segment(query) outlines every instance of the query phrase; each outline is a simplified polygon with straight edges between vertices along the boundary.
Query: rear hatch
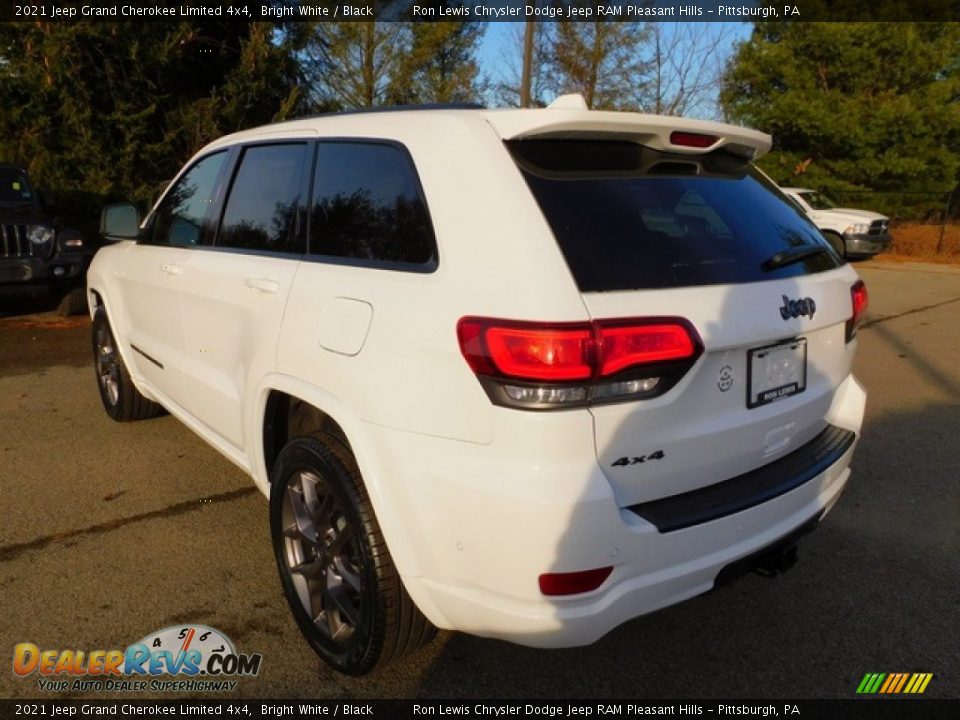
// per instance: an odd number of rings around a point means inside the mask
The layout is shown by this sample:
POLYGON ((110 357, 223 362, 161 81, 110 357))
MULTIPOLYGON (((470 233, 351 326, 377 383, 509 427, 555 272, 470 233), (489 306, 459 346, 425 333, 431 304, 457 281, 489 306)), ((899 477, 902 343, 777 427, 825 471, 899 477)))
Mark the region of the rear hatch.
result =
POLYGON ((660 383, 637 399, 591 403, 597 457, 622 507, 691 491, 752 471, 797 449, 823 432, 834 392, 851 371, 852 353, 847 326, 852 314, 851 288, 856 274, 830 250, 814 226, 749 160, 764 149, 761 142, 726 143, 717 134, 689 132, 634 136, 597 132, 579 133, 568 126, 561 135, 540 132, 505 141, 552 230, 594 321, 630 319, 678 324, 690 328, 695 350, 687 360, 651 366, 660 383))

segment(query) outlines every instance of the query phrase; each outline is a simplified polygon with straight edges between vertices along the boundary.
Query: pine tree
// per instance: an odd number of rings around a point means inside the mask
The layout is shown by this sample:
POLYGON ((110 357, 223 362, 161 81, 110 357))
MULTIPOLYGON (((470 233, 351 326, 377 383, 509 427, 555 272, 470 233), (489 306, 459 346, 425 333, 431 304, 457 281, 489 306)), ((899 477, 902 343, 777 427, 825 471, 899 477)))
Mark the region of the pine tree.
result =
POLYGON ((842 191, 863 188, 902 192, 946 192, 956 185, 960 168, 960 25, 912 23, 770 23, 757 23, 750 39, 739 47, 727 73, 721 100, 728 117, 773 134, 775 151, 761 163, 778 182, 842 191))
POLYGON ((266 25, 219 23, 55 23, 0 24, 0 101, 5 109, 0 115, 0 158, 25 164, 37 183, 54 190, 58 196, 87 193, 96 198, 148 199, 155 194, 159 182, 172 176, 185 160, 203 145, 225 133, 282 118, 298 110, 298 70, 289 49, 273 41, 266 25))

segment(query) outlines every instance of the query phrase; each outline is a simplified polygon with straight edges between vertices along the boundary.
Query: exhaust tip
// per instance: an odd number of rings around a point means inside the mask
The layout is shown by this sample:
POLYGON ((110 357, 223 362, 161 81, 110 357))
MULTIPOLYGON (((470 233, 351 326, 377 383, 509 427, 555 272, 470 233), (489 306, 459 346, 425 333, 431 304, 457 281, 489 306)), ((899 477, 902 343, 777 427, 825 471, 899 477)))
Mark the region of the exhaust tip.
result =
POLYGON ((754 572, 764 577, 773 578, 780 574, 785 572, 794 567, 798 560, 798 552, 796 544, 777 549, 759 556, 753 569, 754 572))

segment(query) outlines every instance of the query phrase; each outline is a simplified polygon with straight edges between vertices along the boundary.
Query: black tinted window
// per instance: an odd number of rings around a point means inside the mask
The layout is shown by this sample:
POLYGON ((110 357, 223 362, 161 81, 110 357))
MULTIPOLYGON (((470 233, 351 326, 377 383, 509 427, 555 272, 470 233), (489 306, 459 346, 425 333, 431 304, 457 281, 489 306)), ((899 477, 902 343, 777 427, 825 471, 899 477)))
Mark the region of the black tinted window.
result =
POLYGON ((302 143, 247 147, 243 152, 229 192, 216 245, 236 248, 285 252, 302 252, 302 246, 296 229, 306 145, 302 143))
POLYGON ((627 142, 580 140, 510 141, 509 147, 552 230, 580 289, 587 292, 751 282, 799 275, 837 267, 839 261, 830 253, 812 255, 799 262, 769 271, 762 264, 777 253, 798 246, 826 244, 820 233, 795 206, 785 201, 779 191, 746 161, 722 150, 705 155, 671 155, 627 142))
POLYGON ((25 174, 21 170, 14 168, 8 168, 0 167, 0 203, 28 203, 33 201, 33 195, 25 174))
POLYGON ((219 175, 226 157, 226 152, 218 152, 201 159, 177 181, 164 198, 157 210, 149 233, 152 242, 158 244, 182 246, 193 246, 201 244, 206 241, 209 230, 205 223, 209 209, 214 200, 219 175))
POLYGON ((310 250, 311 254, 387 262, 422 265, 433 261, 435 244, 431 225, 412 163, 406 152, 396 146, 372 143, 320 142, 314 180, 310 250))

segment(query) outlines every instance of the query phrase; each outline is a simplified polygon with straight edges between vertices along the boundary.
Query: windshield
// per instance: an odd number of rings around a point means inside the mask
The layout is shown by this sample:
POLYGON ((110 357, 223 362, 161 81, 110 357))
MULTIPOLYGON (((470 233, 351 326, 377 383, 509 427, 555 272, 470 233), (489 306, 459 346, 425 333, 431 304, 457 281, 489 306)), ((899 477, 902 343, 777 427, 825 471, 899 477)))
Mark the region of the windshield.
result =
POLYGON ((8 167, 0 167, 0 203, 32 203, 34 199, 33 193, 27 180, 26 175, 23 171, 16 168, 8 167))
POLYGON ((836 208, 836 204, 828 197, 822 193, 811 191, 800 194, 810 207, 816 210, 828 210, 836 208))
POLYGON ((823 246, 824 240, 814 225, 794 205, 785 201, 777 188, 746 160, 722 150, 700 155, 683 155, 660 152, 629 141, 567 140, 513 140, 507 143, 553 232, 581 292, 595 292, 754 282, 806 274, 836 268, 839 262, 829 253, 810 254, 797 262, 772 269, 764 264, 776 254, 799 247, 823 246))

